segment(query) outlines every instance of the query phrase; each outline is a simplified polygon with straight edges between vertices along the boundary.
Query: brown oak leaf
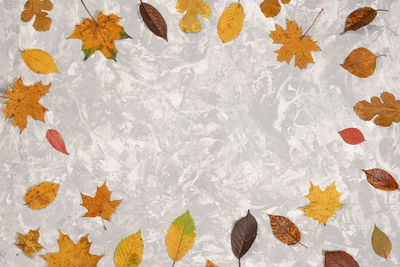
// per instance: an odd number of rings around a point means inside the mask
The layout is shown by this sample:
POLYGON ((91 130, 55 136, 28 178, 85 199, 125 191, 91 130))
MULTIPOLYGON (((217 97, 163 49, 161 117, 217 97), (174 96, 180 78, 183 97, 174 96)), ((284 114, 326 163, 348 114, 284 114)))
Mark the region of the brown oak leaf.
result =
POLYGON ((48 14, 47 12, 41 11, 43 10, 50 11, 53 9, 53 5, 51 1, 49 0, 29 0, 24 4, 24 9, 21 14, 21 20, 25 22, 31 21, 30 20, 34 17, 32 16, 36 15, 35 22, 34 20, 33 27, 38 31, 47 31, 50 29, 51 23, 52 22, 51 18, 47 16, 48 14))

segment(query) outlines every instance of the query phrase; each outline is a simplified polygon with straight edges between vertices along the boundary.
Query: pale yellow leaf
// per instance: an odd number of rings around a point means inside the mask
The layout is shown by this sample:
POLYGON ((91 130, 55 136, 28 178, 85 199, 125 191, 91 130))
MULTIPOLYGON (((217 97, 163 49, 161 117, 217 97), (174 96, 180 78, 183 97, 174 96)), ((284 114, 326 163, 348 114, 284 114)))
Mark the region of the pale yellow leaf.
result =
POLYGON ((22 53, 22 57, 25 63, 34 73, 42 74, 59 73, 55 62, 51 55, 49 54, 45 51, 40 49, 25 49, 22 53))

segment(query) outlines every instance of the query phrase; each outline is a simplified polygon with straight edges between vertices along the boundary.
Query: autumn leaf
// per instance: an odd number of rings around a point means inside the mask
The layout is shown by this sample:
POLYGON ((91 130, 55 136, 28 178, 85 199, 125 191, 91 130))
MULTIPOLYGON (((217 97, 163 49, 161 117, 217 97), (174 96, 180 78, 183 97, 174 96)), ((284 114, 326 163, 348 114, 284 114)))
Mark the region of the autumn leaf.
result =
POLYGON ((347 252, 343 251, 324 251, 325 260, 325 264, 324 267, 360 267, 356 260, 349 254, 347 252))
MULTIPOLYGON (((296 225, 289 219, 283 216, 276 215, 272 215, 268 214, 272 231, 275 237, 282 242, 287 245, 292 245, 296 244, 300 241, 301 237, 301 235, 296 225)), ((300 243, 303 246, 307 248, 306 246, 300 243)))
POLYGON ((356 145, 366 141, 363 134, 362 133, 359 129, 355 128, 347 128, 338 132, 342 138, 347 144, 356 145))
POLYGON ((233 3, 224 10, 219 19, 218 26, 218 34, 222 42, 225 43, 231 41, 237 37, 240 33, 242 29, 244 20, 244 14, 242 5, 239 3, 233 3))
POLYGON ((207 260, 206 265, 206 267, 219 267, 213 263, 209 260, 207 260))
POLYGON ((284 4, 289 4, 290 2, 290 0, 281 0, 281 3, 284 4))
POLYGON ((375 225, 374 228, 372 235, 371 240, 372 247, 376 254, 386 259, 387 259, 389 255, 391 252, 392 247, 391 242, 387 235, 382 231, 375 225))
POLYGON ((260 4, 260 8, 265 17, 267 17, 268 18, 277 16, 280 12, 281 8, 281 6, 278 0, 265 0, 260 4))
POLYGON ((59 252, 55 253, 50 253, 40 257, 44 258, 47 262, 49 267, 96 267, 98 262, 104 255, 94 255, 89 253, 90 248, 91 244, 88 240, 88 235, 81 238, 77 244, 72 241, 69 236, 64 234, 60 230, 59 233, 60 235, 57 241, 59 246, 59 252))
POLYGON ((357 103, 353 108, 354 111, 358 116, 361 120, 369 121, 378 115, 374 120, 374 124, 386 127, 390 126, 393 122, 400 123, 400 101, 395 99, 394 95, 388 92, 383 92, 380 96, 380 98, 375 96, 371 98, 370 103, 364 100, 357 103))
POLYGON ((106 185, 106 181, 101 187, 97 187, 95 198, 81 193, 82 201, 81 206, 85 207, 88 211, 83 217, 95 217, 100 216, 103 220, 103 225, 105 229, 104 220, 110 221, 111 214, 115 212, 115 210, 118 206, 122 200, 118 200, 110 201, 111 193, 106 185))
POLYGON ((56 183, 44 182, 29 189, 25 195, 24 200, 28 207, 32 209, 42 209, 46 207, 52 202, 53 202, 56 197, 58 192, 59 184, 56 183))
POLYGON ((182 13, 186 11, 186 13, 179 23, 180 27, 183 32, 190 32, 194 33, 198 32, 202 29, 202 25, 198 18, 198 14, 204 18, 209 18, 211 14, 211 9, 209 3, 202 0, 178 0, 176 4, 176 8, 179 13, 182 13))
POLYGON ((292 58, 295 56, 295 65, 301 69, 306 68, 307 64, 315 62, 314 61, 310 51, 321 51, 316 41, 312 41, 311 36, 302 36, 302 29, 297 27, 296 21, 286 20, 286 31, 281 26, 276 24, 276 31, 271 32, 270 36, 275 44, 282 44, 282 47, 278 50, 274 52, 278 54, 277 60, 281 62, 285 61, 289 64, 292 58))
POLYGON ((135 234, 133 234, 121 240, 116 249, 114 258, 115 266, 118 267, 135 267, 139 266, 143 256, 143 252, 144 248, 143 241, 141 237, 141 230, 135 234))
POLYGON ((58 131, 53 129, 49 129, 46 133, 46 137, 48 141, 56 150, 61 152, 67 155, 69 155, 69 154, 66 150, 65 144, 63 139, 61 135, 58 131))
POLYGON ((105 15, 101 11, 95 20, 93 19, 85 18, 81 24, 77 25, 74 31, 67 39, 82 39, 82 50, 85 56, 84 61, 96 51, 99 50, 106 58, 116 60, 117 50, 115 46, 114 41, 128 38, 132 38, 124 31, 124 28, 117 23, 121 18, 115 15, 116 14, 105 15))
POLYGON ((310 180, 310 188, 309 193, 306 197, 310 200, 310 204, 300 209, 306 213, 306 216, 314 219, 318 221, 318 225, 322 223, 326 224, 329 218, 333 216, 335 212, 343 206, 343 204, 339 202, 341 193, 336 190, 335 181, 323 191, 321 190, 319 186, 314 186, 310 180))
POLYGON ((194 232, 196 228, 195 227, 194 221, 189 212, 190 211, 186 211, 186 212, 174 220, 169 229, 166 238, 166 244, 167 250, 171 259, 172 259, 174 263, 182 259, 188 252, 192 247, 195 241, 196 234, 194 232))
POLYGON ((346 33, 348 31, 355 31, 369 24, 374 20, 377 15, 378 10, 379 11, 387 11, 389 10, 380 9, 376 10, 370 7, 365 7, 354 10, 348 17, 347 17, 344 31, 342 34, 346 33))
POLYGON ((25 49, 25 50, 21 52, 22 57, 25 63, 34 73, 42 74, 59 73, 59 72, 54 61, 54 60, 51 55, 47 53, 47 52, 40 49, 25 49))
POLYGON ((21 14, 21 20, 25 22, 26 22, 30 21, 36 14, 35 22, 34 20, 33 27, 38 31, 47 31, 50 29, 51 23, 52 22, 51 18, 47 16, 48 14, 49 13, 43 11, 43 10, 50 11, 53 9, 53 5, 51 1, 49 0, 27 0, 24 6, 24 9, 21 14))
POLYGON ((45 122, 44 113, 48 110, 40 104, 38 102, 39 99, 48 92, 51 85, 51 83, 47 85, 43 85, 39 82, 32 86, 25 86, 21 78, 19 78, 12 87, 12 91, 5 91, 6 96, 10 99, 6 101, 6 108, 4 109, 5 119, 13 116, 12 125, 17 125, 20 130, 20 134, 26 128, 27 124, 27 116, 30 115, 33 119, 38 120, 45 122))
POLYGON ((372 52, 365 48, 357 48, 352 51, 346 58, 344 63, 339 65, 354 75, 361 78, 366 78, 370 76, 374 73, 376 66, 376 58, 380 56, 375 56, 372 52))
POLYGON ((156 35, 164 39, 168 42, 167 33, 167 25, 163 17, 157 9, 153 6, 147 3, 144 3, 141 1, 139 8, 141 16, 143 20, 146 25, 150 30, 152 32, 156 35))
POLYGON ((236 257, 239 261, 239 267, 240 263, 242 257, 246 254, 251 247, 255 240, 257 236, 257 231, 258 227, 257 222, 253 215, 252 215, 249 210, 246 216, 239 219, 235 224, 232 230, 231 235, 231 245, 232 251, 236 257))
POLYGON ((363 170, 366 175, 368 182, 374 187, 378 189, 389 191, 393 191, 399 189, 398 185, 394 178, 387 172, 383 170, 378 168, 374 168, 374 169, 367 170, 363 170))
POLYGON ((42 249, 42 245, 38 242, 40 237, 39 228, 36 230, 29 230, 29 232, 25 235, 18 233, 17 242, 16 246, 22 250, 25 255, 32 258, 36 252, 42 249))

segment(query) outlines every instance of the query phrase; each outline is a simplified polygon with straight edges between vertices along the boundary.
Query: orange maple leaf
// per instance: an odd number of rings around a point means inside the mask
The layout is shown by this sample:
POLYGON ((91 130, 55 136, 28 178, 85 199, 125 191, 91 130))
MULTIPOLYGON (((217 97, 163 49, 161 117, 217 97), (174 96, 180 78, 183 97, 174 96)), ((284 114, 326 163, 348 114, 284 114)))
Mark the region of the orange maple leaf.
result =
POLYGON ((72 241, 69 236, 64 234, 60 231, 59 232, 60 235, 57 241, 59 246, 59 252, 55 253, 50 253, 40 257, 44 258, 47 262, 49 267, 96 267, 98 262, 104 255, 94 255, 89 253, 90 248, 91 244, 88 240, 88 235, 82 237, 77 244, 72 241))
POLYGON ((311 36, 302 36, 302 28, 297 27, 296 21, 291 21, 287 19, 286 23, 287 29, 285 30, 279 25, 276 24, 276 30, 270 33, 270 37, 273 39, 273 43, 282 44, 284 45, 278 50, 274 52, 278 54, 277 60, 281 62, 285 61, 289 64, 294 55, 295 57, 295 65, 302 69, 306 67, 308 63, 313 63, 314 61, 310 51, 320 51, 320 47, 318 46, 316 41, 311 40, 311 36))
POLYGON ((6 108, 4 109, 5 119, 10 118, 8 117, 13 116, 12 124, 19 126, 20 130, 20 134, 26 128, 27 124, 27 116, 30 115, 34 120, 39 120, 45 123, 44 114, 47 109, 37 102, 39 99, 48 92, 51 85, 51 83, 47 85, 43 85, 39 82, 32 86, 25 86, 21 78, 19 78, 12 87, 12 91, 5 91, 6 96, 10 99, 6 101, 6 108))
POLYGON ((101 187, 97 187, 97 189, 95 197, 88 196, 81 193, 82 201, 84 203, 80 204, 85 207, 89 211, 82 217, 95 217, 100 216, 104 220, 110 221, 111 214, 115 212, 115 210, 122 200, 118 200, 110 201, 111 191, 109 191, 105 181, 101 187))
POLYGON ((108 15, 104 15, 101 11, 97 17, 96 21, 93 19, 85 18, 81 24, 77 25, 74 31, 68 39, 82 39, 82 50, 85 56, 84 60, 85 60, 96 51, 99 50, 106 58, 116 60, 117 50, 115 46, 114 41, 128 38, 132 38, 124 31, 124 28, 117 23, 121 19, 114 14, 108 15))

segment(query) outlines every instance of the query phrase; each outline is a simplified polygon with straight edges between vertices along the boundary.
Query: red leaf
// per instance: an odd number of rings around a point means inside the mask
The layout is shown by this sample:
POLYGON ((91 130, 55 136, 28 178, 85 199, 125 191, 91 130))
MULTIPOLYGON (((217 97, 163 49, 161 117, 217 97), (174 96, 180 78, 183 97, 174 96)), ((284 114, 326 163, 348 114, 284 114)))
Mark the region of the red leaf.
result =
POLYGON ((58 131, 53 129, 49 129, 46 134, 46 137, 49 143, 57 150, 67 155, 69 155, 69 154, 66 150, 65 144, 63 139, 59 132, 58 131))
POLYGON ((363 170, 366 175, 368 182, 374 187, 378 189, 389 191, 398 190, 399 188, 397 183, 393 177, 390 174, 383 170, 378 168, 374 168, 374 169, 367 170, 363 170))
POLYGON ((356 145, 366 141, 362 133, 359 129, 355 128, 347 128, 343 130, 338 132, 341 136, 343 140, 347 143, 352 145, 356 145))

